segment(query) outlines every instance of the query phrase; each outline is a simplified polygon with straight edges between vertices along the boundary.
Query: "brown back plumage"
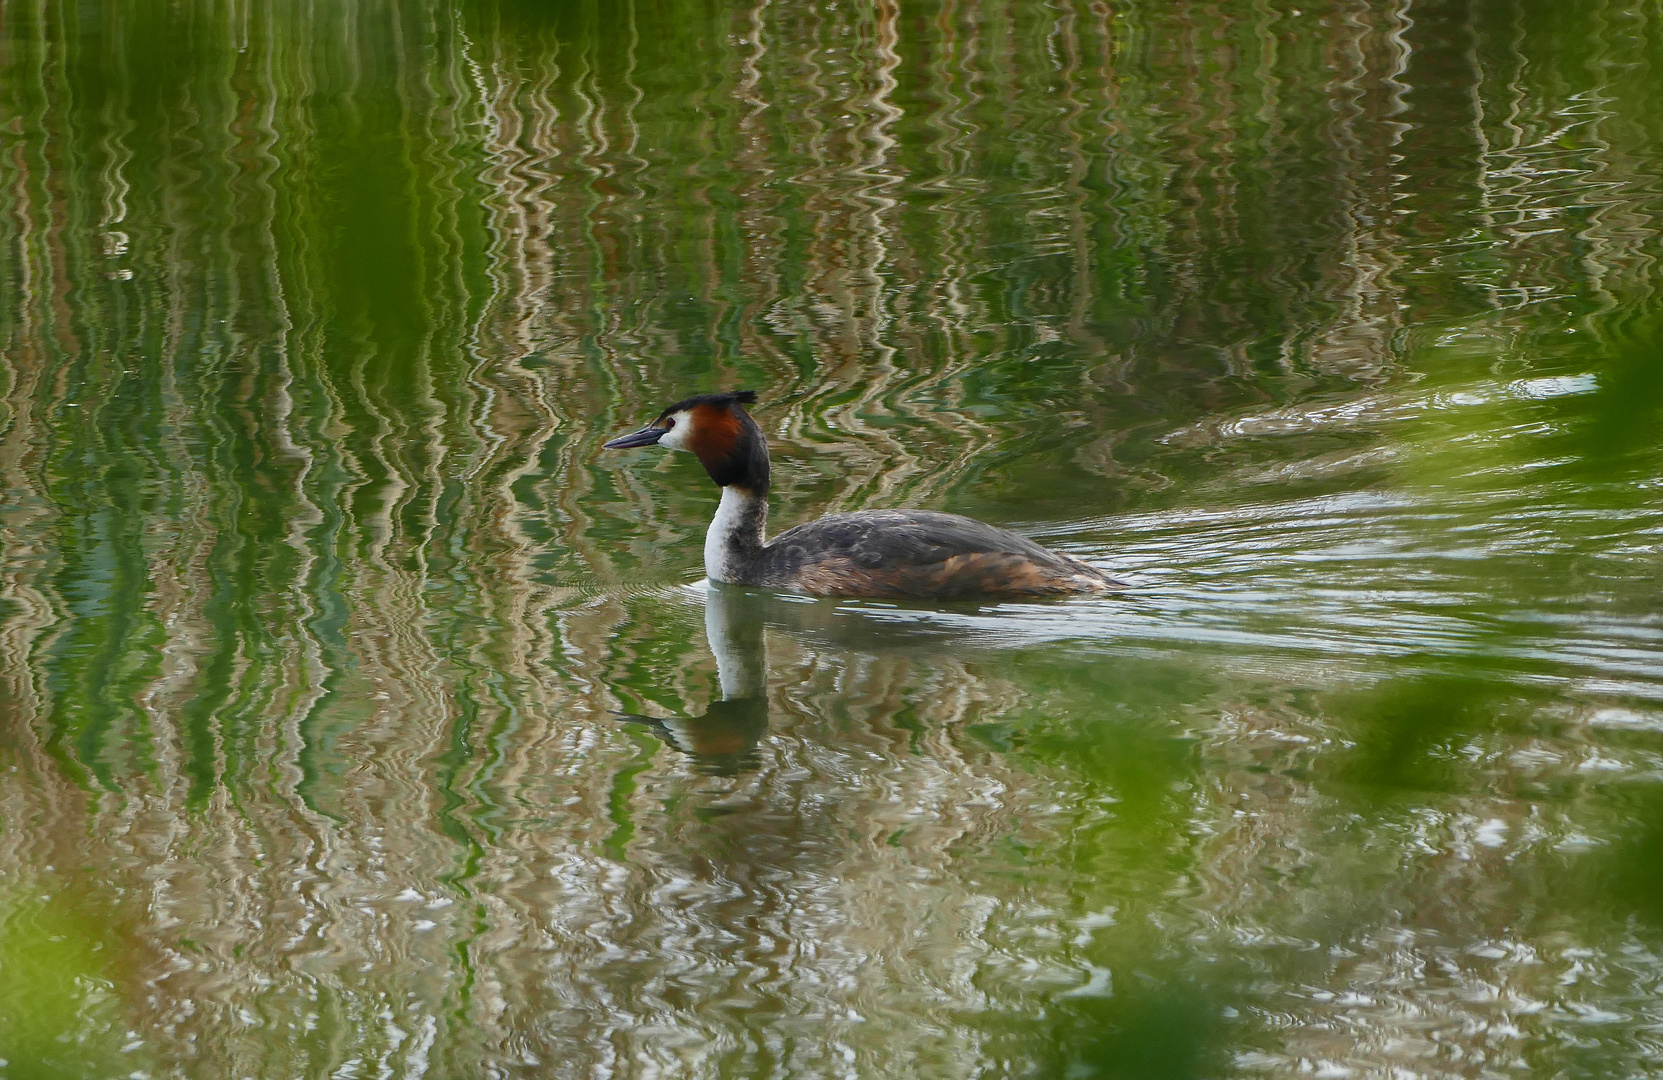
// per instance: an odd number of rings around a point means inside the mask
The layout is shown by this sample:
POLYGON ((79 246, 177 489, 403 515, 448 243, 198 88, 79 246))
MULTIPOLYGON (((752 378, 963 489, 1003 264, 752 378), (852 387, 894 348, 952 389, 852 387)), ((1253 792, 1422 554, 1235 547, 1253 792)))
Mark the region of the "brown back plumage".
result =
POLYGON ((815 594, 904 598, 954 598, 974 596, 1051 596, 1115 589, 1122 585, 1080 559, 1049 550, 1020 535, 963 516, 926 511, 880 510, 830 516, 787 531, 763 547, 757 561, 757 584, 801 589, 815 594))

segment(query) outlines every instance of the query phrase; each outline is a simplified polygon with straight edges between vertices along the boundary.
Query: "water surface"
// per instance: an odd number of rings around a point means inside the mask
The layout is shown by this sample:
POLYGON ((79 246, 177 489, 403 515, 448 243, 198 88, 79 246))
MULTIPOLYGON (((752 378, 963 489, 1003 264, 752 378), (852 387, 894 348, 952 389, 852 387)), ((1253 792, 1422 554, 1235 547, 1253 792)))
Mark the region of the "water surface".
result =
POLYGON ((82 3, 2 0, 0 32, 0 1077, 1614 1077, 1663 1070, 1663 315, 1656 284, 1663 211, 1663 20, 1652 6, 1528 2, 976 3, 82 3), (833 603, 704 586, 698 561, 714 494, 695 461, 598 448, 689 392, 754 387, 775 458, 774 529, 849 508, 919 507, 973 514, 1079 555, 1133 583, 1122 596, 1043 604, 833 603))

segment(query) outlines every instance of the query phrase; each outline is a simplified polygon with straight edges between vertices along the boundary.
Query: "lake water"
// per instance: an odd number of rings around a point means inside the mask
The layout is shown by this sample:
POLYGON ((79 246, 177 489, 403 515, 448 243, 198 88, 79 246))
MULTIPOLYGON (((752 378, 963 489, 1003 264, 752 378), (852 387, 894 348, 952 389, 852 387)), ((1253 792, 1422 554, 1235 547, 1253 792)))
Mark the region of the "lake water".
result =
POLYGON ((586 2, 3 0, 0 37, 0 1077, 1027 1077, 1612 1078, 1663 1072, 1663 13, 1654 5, 1476 0, 586 2), (1123 595, 1052 603, 841 604, 704 586, 700 558, 715 491, 691 458, 599 447, 687 393, 745 387, 775 451, 774 528, 857 507, 947 509, 1018 529, 1131 581, 1123 595))

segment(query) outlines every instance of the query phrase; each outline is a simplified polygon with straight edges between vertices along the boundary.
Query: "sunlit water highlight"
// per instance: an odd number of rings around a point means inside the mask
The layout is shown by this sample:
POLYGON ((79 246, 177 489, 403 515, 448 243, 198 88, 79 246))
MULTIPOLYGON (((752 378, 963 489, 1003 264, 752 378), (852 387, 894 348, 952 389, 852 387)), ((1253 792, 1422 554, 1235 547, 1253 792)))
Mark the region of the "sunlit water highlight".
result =
POLYGON ((1663 1070, 1663 461, 1658 296, 1663 25, 1633 5, 1490 3, 592 5, 76 5, 0 2, 0 1077, 835 1076, 1632 1076, 1663 1070), (975 514, 1089 559, 1130 582, 1119 596, 1046 604, 829 602, 703 586, 697 564, 713 494, 695 463, 598 447, 688 391, 754 386, 775 457, 774 529, 852 507, 916 506, 975 514))

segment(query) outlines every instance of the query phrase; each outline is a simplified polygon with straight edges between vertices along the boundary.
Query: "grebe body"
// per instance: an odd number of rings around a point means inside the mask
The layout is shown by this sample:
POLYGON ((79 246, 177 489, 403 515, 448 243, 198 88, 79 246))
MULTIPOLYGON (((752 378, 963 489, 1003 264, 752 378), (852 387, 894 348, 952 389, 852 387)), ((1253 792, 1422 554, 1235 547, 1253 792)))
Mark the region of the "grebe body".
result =
POLYGON ((1051 596, 1108 591, 1122 584, 1080 559, 1047 549, 1018 534, 958 515, 918 510, 873 510, 833 515, 790 529, 768 542, 765 537, 770 470, 766 439, 743 406, 756 400, 753 391, 693 396, 668 407, 649 425, 603 444, 608 449, 655 446, 694 453, 721 491, 721 501, 707 534, 704 555, 706 575, 717 582, 840 597, 947 599, 981 596, 1051 596))

